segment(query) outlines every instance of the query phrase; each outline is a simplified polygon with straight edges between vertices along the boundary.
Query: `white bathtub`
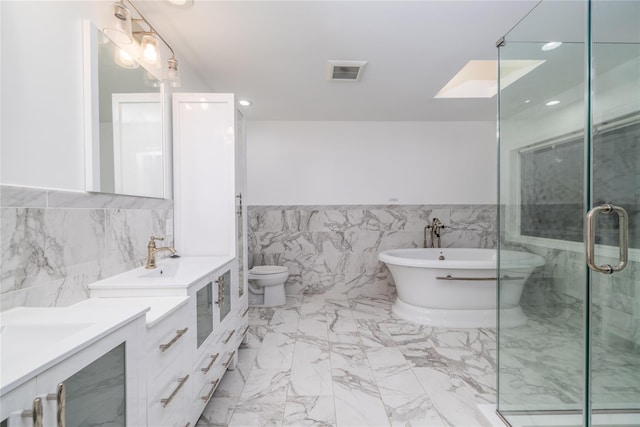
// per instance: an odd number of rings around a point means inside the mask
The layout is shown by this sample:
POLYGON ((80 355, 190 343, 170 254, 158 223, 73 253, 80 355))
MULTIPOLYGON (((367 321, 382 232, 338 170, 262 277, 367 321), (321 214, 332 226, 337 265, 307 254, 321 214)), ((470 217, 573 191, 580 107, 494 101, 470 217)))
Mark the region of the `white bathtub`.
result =
MULTIPOLYGON (((398 296, 392 307, 393 313, 398 317, 421 324, 439 327, 470 328, 496 327, 496 277, 497 251, 492 249, 463 249, 459 248, 425 249, 391 249, 381 252, 377 258, 387 265, 395 281, 398 296)), ((519 304, 520 298, 525 282, 535 268, 544 264, 544 259, 538 255, 513 251, 501 251, 501 270, 500 306, 501 326, 509 327, 526 324, 526 317, 519 304)))

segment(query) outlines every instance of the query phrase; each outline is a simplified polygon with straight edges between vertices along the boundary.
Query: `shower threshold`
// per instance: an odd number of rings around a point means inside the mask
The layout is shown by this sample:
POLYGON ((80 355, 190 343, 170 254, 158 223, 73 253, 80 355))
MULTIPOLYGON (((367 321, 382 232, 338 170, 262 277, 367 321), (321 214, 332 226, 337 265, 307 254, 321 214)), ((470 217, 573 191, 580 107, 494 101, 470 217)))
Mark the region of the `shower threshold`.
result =
MULTIPOLYGON (((516 427, 583 427, 583 415, 578 411, 510 411, 504 412, 500 415, 496 413, 496 405, 485 404, 487 405, 478 405, 478 409, 483 418, 481 421, 483 426, 488 427, 503 427, 507 426, 516 427), (509 418, 508 423, 504 416, 509 418)), ((592 418, 592 426, 605 427, 621 427, 640 426, 640 409, 630 409, 628 410, 602 410, 594 411, 592 418)))

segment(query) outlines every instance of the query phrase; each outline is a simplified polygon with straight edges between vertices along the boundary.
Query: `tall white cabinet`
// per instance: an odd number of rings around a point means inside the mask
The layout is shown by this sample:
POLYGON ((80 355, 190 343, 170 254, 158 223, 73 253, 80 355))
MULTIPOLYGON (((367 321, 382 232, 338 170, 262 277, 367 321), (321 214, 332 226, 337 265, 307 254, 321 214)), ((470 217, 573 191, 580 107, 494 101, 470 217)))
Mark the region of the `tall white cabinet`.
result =
POLYGON ((173 93, 173 165, 175 213, 174 218, 175 247, 183 256, 230 256, 237 257, 239 289, 232 299, 247 300, 247 264, 246 241, 247 217, 243 202, 246 185, 244 117, 237 107, 234 94, 221 93, 173 93))
MULTIPOLYGON (((231 264, 231 269, 222 281, 216 280, 215 285, 218 295, 215 301, 224 301, 220 308, 220 330, 226 330, 229 336, 221 338, 225 343, 232 339, 243 337, 248 327, 247 320, 248 306, 246 244, 246 212, 242 204, 245 185, 245 159, 244 118, 237 108, 234 94, 186 93, 174 93, 173 98, 173 113, 174 205, 175 213, 174 226, 175 246, 179 253, 185 256, 224 256, 235 258, 231 264)), ((228 358, 223 365, 234 367, 237 353, 228 354, 218 350, 207 349, 199 351, 196 364, 201 367, 194 372, 194 378, 204 378, 202 374, 217 356, 228 358)), ((194 396, 200 396, 193 401, 193 412, 201 411, 219 383, 215 380, 206 379, 194 384, 194 396)))

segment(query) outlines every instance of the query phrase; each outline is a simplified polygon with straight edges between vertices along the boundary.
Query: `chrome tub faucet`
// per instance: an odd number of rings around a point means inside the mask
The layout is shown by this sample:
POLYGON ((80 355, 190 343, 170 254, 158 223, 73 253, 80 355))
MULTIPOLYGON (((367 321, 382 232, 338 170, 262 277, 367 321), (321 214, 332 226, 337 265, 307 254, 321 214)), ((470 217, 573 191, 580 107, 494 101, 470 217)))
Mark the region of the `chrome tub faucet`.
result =
POLYGON ((432 223, 424 227, 424 248, 428 248, 427 234, 427 230, 430 230, 431 243, 430 247, 435 249, 435 238, 437 238, 437 247, 441 249, 441 230, 448 227, 443 224, 438 218, 433 218, 432 223))

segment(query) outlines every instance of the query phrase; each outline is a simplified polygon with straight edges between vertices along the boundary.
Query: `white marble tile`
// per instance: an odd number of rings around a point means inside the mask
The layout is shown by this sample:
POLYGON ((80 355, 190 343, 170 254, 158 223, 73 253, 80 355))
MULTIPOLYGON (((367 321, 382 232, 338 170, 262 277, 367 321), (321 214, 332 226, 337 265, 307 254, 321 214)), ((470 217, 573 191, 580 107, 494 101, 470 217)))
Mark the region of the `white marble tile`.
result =
POLYGON ((328 342, 328 327, 326 315, 323 313, 319 314, 304 316, 300 317, 298 325, 298 336, 313 337, 321 341, 328 342))
POLYGON ((428 397, 424 395, 412 395, 408 396, 398 395, 383 395, 382 399, 385 405, 392 427, 445 427, 446 425, 428 397))
POLYGON ((337 426, 352 427, 362 426, 373 427, 390 425, 384 405, 381 399, 369 368, 343 370, 334 368, 332 371, 333 375, 335 404, 337 426))
POLYGON ((196 425, 196 427, 223 427, 228 425, 237 406, 238 398, 220 397, 214 396, 205 408, 201 416, 196 425))
POLYGON ((296 427, 301 426, 328 427, 332 427, 336 425, 335 407, 333 396, 307 396, 301 397, 289 398, 286 403, 284 417, 284 426, 296 427))
POLYGON ((331 343, 331 360, 332 368, 337 369, 342 369, 347 371, 351 369, 366 369, 370 368, 369 362, 364 348, 359 344, 353 344, 341 343, 343 344, 331 343))
POLYGON ((286 398, 290 372, 289 370, 268 369, 258 369, 254 367, 251 371, 240 396, 240 400, 239 405, 248 402, 257 402, 279 404, 284 405, 286 398))
POLYGON ((413 371, 418 379, 435 408, 447 426, 481 426, 477 405, 485 403, 494 403, 495 397, 493 394, 483 395, 479 395, 463 381, 457 378, 453 378, 435 369, 429 368, 414 368, 413 371))
POLYGON ((16 186, 0 185, 0 207, 36 207, 43 208, 47 206, 47 190, 43 189, 16 186))
POLYGON ((290 379, 290 390, 289 394, 293 396, 314 396, 333 395, 330 356, 328 344, 305 338, 297 341, 295 345, 295 352, 292 365, 290 379))
POLYGON ((371 319, 366 320, 358 320, 356 321, 363 345, 367 347, 380 347, 393 346, 395 345, 393 340, 389 334, 381 328, 382 324, 378 321, 371 319))
POLYGON ((269 427, 278 427, 283 425, 284 412, 285 406, 284 402, 279 403, 256 401, 242 401, 237 406, 229 422, 228 427, 250 427, 254 426, 269 427))
POLYGON ((379 348, 367 349, 366 352, 376 382, 381 395, 423 395, 424 391, 402 354, 397 348, 390 347, 388 348, 379 348))
POLYGON ((259 369, 290 369, 293 358, 295 343, 295 334, 287 334, 276 332, 272 332, 265 335, 256 357, 255 367, 259 369))

